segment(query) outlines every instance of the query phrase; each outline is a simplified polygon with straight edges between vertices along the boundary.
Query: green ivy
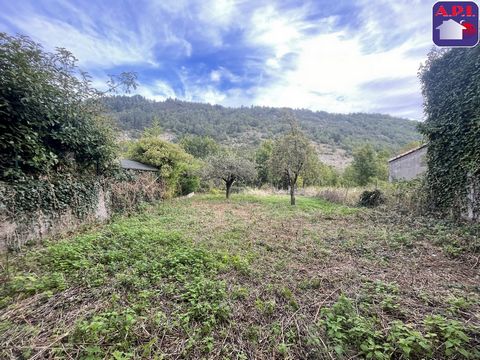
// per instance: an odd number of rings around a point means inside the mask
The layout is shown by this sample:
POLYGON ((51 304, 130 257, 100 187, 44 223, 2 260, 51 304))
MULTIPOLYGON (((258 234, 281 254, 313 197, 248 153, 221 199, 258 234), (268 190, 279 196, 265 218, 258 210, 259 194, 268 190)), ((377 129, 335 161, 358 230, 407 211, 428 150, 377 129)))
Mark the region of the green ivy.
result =
POLYGON ((420 128, 428 143, 428 151, 427 155, 428 171, 426 178, 426 185, 428 192, 428 204, 432 209, 447 212, 453 211, 454 215, 459 216, 465 209, 468 189, 471 184, 480 181, 480 47, 469 49, 457 49, 437 51, 432 51, 426 63, 420 70, 419 76, 422 82, 422 90, 424 97, 426 120, 420 128))
POLYGON ((54 217, 55 215, 70 209, 77 218, 83 218, 94 209, 97 203, 100 184, 96 178, 92 177, 58 177, 53 179, 25 179, 12 184, 5 185, 0 188, 0 195, 3 200, 2 202, 3 210, 9 218, 14 218, 18 221, 31 219, 31 215, 40 210, 45 215, 54 217))

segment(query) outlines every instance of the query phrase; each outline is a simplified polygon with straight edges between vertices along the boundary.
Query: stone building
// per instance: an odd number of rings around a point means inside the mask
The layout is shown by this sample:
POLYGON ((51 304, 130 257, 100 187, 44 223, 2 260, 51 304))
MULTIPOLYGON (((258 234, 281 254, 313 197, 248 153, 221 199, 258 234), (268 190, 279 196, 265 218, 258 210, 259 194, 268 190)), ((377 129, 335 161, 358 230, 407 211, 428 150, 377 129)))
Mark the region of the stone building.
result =
POLYGON ((389 160, 389 181, 391 182, 414 179, 422 174, 427 170, 426 159, 427 148, 427 144, 408 151, 397 156, 389 160))
MULTIPOLYGON (((426 159, 427 147, 427 143, 421 146, 401 154, 389 160, 389 182, 412 180, 423 174, 427 169, 426 159)), ((467 187, 467 193, 465 207, 462 211, 462 215, 464 218, 476 221, 480 221, 480 177, 469 175, 469 183, 467 187)))

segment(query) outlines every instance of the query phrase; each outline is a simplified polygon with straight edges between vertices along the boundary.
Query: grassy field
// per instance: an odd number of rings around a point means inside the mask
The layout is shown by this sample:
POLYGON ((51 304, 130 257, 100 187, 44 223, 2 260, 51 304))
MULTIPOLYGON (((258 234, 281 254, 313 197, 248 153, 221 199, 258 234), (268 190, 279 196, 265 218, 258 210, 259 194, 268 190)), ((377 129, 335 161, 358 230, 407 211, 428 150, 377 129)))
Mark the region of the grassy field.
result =
POLYGON ((412 219, 381 210, 366 210, 337 205, 313 198, 299 197, 297 206, 291 207, 287 196, 234 195, 228 203, 222 196, 205 195, 187 199, 174 199, 146 209, 135 216, 119 218, 106 225, 26 249, 18 254, 2 255, 2 286, 0 294, 0 358, 125 359, 137 358, 156 359, 168 358, 269 359, 276 358, 333 359, 369 358, 375 359, 479 358, 480 334, 480 228, 476 226, 455 226, 427 219, 412 219))

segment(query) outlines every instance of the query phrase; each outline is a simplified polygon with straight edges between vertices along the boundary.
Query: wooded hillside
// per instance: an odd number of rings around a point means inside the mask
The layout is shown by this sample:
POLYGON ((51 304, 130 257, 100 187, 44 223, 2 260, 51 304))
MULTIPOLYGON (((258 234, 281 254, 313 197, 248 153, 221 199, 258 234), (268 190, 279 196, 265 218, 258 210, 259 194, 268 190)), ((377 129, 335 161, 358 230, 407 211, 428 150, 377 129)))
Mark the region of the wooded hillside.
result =
MULTIPOLYGON (((105 104, 110 114, 117 120, 121 130, 132 131, 133 135, 151 125, 154 116, 158 117, 161 125, 165 131, 172 132, 176 137, 188 134, 207 135, 223 143, 256 144, 262 139, 273 137, 287 130, 289 125, 282 121, 282 109, 278 108, 251 106, 253 107, 228 108, 223 106, 189 102, 169 99, 161 102, 150 100, 138 95, 133 96, 113 96, 105 99, 105 104)), ((358 145, 368 142, 376 147, 395 151, 411 141, 418 140, 420 136, 416 129, 417 122, 381 114, 356 113, 352 114, 333 114, 322 111, 316 112, 304 109, 294 110, 295 115, 301 127, 316 144, 327 144, 334 148, 344 149, 349 152, 358 145)))

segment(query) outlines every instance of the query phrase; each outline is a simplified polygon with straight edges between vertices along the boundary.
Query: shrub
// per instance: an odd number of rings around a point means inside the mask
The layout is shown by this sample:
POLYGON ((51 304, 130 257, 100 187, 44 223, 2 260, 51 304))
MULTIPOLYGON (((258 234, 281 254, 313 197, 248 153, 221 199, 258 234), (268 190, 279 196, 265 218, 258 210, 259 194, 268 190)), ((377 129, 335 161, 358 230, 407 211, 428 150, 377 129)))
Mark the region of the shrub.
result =
MULTIPOLYGON (((98 101, 103 94, 91 87, 90 77, 76 67, 77 59, 65 49, 59 49, 54 53, 45 52, 40 45, 23 36, 14 37, 0 32, 0 84, 0 105, 2 112, 0 123, 0 178, 11 180, 29 176, 38 177, 59 169, 73 173, 104 170, 110 166, 115 158, 115 149, 114 136, 107 122, 101 115, 101 108, 98 101)), ((124 75, 121 83, 135 87, 135 78, 124 75)), ((111 87, 116 86, 110 82, 111 87)))
POLYGON ((117 212, 129 212, 138 208, 138 206, 144 202, 153 202, 162 199, 165 194, 165 185, 161 179, 160 180, 156 174, 146 173, 148 174, 133 174, 126 179, 121 179, 112 183, 110 187, 111 191, 111 199, 112 209, 117 212))
POLYGON ((198 177, 195 173, 198 166, 193 157, 185 152, 180 146, 168 142, 157 137, 146 137, 133 144, 129 152, 130 158, 159 168, 159 172, 166 185, 165 193, 168 197, 177 194, 188 193, 196 190, 199 182, 198 177))
POLYGON ((369 207, 375 207, 385 203, 385 196, 380 190, 376 189, 372 191, 365 190, 362 194, 361 194, 358 205, 360 206, 369 207))

